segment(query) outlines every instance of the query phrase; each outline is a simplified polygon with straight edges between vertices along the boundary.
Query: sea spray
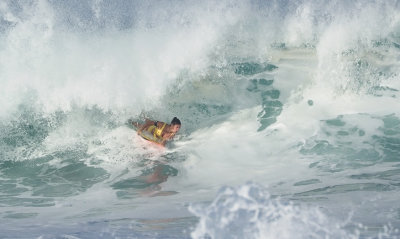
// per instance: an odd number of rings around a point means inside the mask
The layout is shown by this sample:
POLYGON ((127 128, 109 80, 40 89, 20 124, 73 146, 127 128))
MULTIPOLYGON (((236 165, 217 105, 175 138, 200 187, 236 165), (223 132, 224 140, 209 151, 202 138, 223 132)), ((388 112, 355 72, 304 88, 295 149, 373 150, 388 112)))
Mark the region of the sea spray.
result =
POLYGON ((334 222, 316 208, 310 208, 293 204, 271 196, 265 188, 257 184, 252 183, 248 183, 238 187, 223 187, 218 193, 214 200, 209 205, 191 205, 190 211, 200 218, 195 230, 191 234, 192 238, 198 239, 203 238, 271 238, 358 238, 357 233, 351 234, 345 232, 339 222, 334 222))

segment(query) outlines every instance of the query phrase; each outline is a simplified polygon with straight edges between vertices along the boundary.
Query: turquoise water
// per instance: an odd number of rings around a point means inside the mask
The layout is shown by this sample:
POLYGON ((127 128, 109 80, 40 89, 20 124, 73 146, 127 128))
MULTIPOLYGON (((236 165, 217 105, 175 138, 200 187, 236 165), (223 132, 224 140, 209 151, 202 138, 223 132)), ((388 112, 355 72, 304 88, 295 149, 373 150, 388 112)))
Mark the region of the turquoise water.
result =
POLYGON ((395 1, 237 1, 65 1, 40 0, 36 1, 3 1, 0 5, 0 190, 0 238, 400 238, 400 233, 400 117, 399 84, 400 34, 399 2, 395 1), (130 122, 149 118, 169 122, 176 115, 182 122, 181 132, 163 149, 151 145, 137 135, 130 122))

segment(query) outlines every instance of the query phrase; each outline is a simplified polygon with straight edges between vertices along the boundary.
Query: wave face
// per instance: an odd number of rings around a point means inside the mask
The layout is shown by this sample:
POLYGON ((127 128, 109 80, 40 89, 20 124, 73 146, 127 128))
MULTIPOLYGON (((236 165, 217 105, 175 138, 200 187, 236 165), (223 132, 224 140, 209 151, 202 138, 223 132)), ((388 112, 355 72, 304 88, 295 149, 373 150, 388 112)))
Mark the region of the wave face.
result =
POLYGON ((396 1, 256 1, 114 1, 110 0, 66 1, 45 0, 19 1, 4 0, 0 5, 0 237, 13 238, 339 238, 400 238, 400 208, 397 203, 400 190, 400 63, 400 4, 396 1), (181 132, 164 151, 149 145, 135 134, 128 120, 142 120, 147 117, 167 122, 176 115, 183 123, 181 132))

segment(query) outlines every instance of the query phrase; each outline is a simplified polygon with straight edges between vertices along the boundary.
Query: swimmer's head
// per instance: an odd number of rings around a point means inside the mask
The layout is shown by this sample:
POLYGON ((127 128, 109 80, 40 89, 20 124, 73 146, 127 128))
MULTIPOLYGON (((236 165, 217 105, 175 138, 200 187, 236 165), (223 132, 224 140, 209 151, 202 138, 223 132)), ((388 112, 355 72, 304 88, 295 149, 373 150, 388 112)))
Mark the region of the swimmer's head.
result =
POLYGON ((170 128, 173 133, 177 133, 179 130, 181 126, 181 124, 180 120, 176 117, 174 117, 171 122, 171 126, 170 128))

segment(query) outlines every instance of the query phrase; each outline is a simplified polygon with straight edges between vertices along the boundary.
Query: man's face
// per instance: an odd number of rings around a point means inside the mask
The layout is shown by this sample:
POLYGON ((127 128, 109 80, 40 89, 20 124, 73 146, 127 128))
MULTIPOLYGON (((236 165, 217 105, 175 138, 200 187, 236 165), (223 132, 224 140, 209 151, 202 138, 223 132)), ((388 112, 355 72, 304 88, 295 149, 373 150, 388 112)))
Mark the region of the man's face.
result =
POLYGON ((173 133, 177 133, 180 129, 181 125, 176 124, 171 126, 171 130, 173 133))

